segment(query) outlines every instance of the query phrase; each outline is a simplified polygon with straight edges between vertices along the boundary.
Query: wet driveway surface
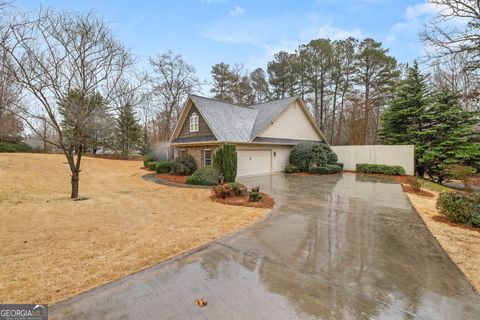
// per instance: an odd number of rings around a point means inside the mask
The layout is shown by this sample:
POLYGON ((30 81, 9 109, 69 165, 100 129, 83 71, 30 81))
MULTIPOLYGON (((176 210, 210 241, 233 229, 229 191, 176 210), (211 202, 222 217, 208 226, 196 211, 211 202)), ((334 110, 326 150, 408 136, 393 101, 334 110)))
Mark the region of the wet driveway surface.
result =
POLYGON ((225 239, 217 241, 186 255, 171 260, 67 300, 50 308, 50 319, 328 319, 480 319, 480 296, 474 291, 465 277, 446 255, 415 212, 398 184, 386 179, 352 174, 299 177, 280 174, 246 179, 241 181, 250 186, 260 185, 261 190, 272 194, 277 202, 275 209, 267 218, 251 227, 225 239), (193 301, 203 297, 209 304, 201 309, 193 301))

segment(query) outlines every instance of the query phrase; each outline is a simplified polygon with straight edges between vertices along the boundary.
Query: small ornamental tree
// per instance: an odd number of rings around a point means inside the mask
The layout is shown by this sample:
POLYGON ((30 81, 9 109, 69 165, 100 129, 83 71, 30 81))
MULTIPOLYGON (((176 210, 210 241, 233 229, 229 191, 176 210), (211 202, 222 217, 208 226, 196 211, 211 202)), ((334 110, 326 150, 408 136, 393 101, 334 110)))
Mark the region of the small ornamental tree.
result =
POLYGON ((225 182, 234 182, 237 174, 237 165, 238 159, 237 157, 236 146, 231 144, 225 144, 218 148, 216 152, 214 161, 214 165, 220 172, 223 176, 225 182))

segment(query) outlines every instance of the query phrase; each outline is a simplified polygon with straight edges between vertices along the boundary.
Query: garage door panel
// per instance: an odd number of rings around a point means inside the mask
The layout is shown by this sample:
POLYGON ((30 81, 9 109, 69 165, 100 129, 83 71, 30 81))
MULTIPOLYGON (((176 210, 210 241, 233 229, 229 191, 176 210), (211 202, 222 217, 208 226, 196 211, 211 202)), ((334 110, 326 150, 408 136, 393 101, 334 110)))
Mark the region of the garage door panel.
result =
POLYGON ((237 150, 238 163, 237 176, 243 176, 265 174, 271 173, 271 150, 237 150))

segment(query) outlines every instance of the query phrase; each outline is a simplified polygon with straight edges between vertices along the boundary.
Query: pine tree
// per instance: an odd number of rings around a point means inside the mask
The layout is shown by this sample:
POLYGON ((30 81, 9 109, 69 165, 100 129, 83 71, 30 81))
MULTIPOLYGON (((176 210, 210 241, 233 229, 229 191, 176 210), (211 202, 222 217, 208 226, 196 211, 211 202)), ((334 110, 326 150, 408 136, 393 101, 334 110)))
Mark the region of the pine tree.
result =
POLYGON ((425 82, 426 77, 420 73, 417 62, 415 62, 412 68, 409 69, 406 79, 401 80, 395 92, 395 97, 384 114, 382 120, 382 128, 380 132, 380 138, 382 143, 390 145, 396 144, 405 145, 411 144, 415 145, 416 165, 418 173, 423 176, 423 168, 418 166, 418 158, 422 156, 425 150, 424 136, 422 131, 427 121, 425 112, 428 101, 428 94, 425 82))
POLYGON ((123 156, 127 156, 133 151, 140 147, 142 135, 141 128, 135 116, 133 108, 129 103, 120 108, 118 116, 116 120, 115 127, 115 134, 116 146, 117 150, 120 150, 123 156))
POLYGON ((140 141, 140 151, 142 155, 146 155, 152 152, 152 146, 149 134, 148 133, 148 129, 146 123, 143 128, 143 132, 140 141))
POLYGON ((428 174, 437 181, 441 183, 444 179, 446 175, 444 170, 448 165, 455 164, 464 164, 468 165, 480 161, 480 135, 474 130, 474 126, 478 124, 478 114, 463 110, 460 104, 460 96, 456 93, 447 88, 443 88, 434 94, 431 103, 426 111, 426 116, 429 122, 422 133, 425 142, 423 154, 419 158, 419 163, 425 167, 428 174))
POLYGON ((234 96, 233 94, 235 85, 238 81, 238 76, 230 69, 230 65, 226 64, 222 62, 213 66, 211 72, 212 77, 213 81, 213 86, 210 92, 214 94, 214 98, 221 101, 230 102, 234 102, 234 96))

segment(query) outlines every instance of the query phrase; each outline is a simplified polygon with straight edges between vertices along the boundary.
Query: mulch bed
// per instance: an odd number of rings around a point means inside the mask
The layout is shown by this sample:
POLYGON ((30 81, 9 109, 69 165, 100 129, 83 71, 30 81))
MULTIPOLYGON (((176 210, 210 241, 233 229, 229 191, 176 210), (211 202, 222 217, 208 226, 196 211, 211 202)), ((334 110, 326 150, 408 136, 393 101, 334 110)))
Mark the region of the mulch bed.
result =
POLYGON ((480 233, 480 228, 460 223, 457 223, 452 221, 447 217, 441 215, 437 215, 432 218, 435 221, 447 224, 451 226, 478 232, 480 233))
POLYGON ((249 195, 245 196, 229 197, 224 199, 218 198, 213 195, 210 197, 212 201, 218 202, 224 204, 238 206, 252 207, 259 208, 269 208, 269 209, 273 208, 275 203, 272 197, 265 193, 259 193, 263 196, 261 200, 257 202, 253 202, 249 201, 249 195))
POLYGON ((186 184, 186 183, 188 176, 184 176, 168 174, 157 174, 156 177, 162 180, 164 180, 175 183, 182 184, 186 184))
POLYGON ((404 192, 409 193, 415 194, 420 196, 429 197, 433 197, 435 196, 431 193, 425 190, 421 190, 417 192, 413 190, 413 189, 411 186, 403 184, 401 184, 404 192))

